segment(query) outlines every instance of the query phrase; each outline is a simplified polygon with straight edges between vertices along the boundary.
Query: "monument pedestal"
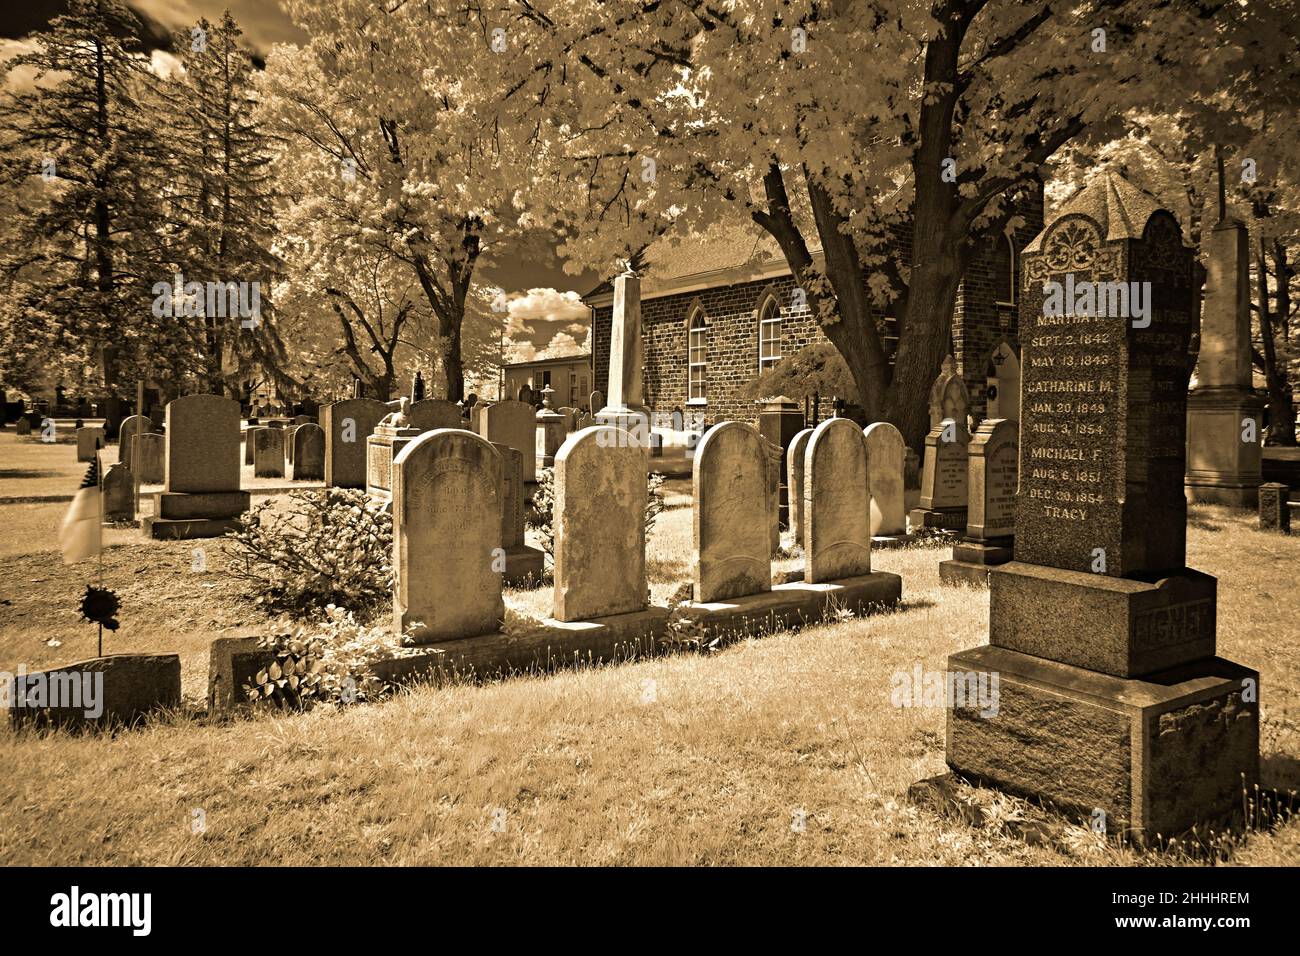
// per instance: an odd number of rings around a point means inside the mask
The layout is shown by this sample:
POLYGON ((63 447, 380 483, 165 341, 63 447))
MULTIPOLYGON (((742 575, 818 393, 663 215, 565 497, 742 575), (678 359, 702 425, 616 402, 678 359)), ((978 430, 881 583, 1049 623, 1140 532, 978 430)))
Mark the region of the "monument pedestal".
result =
POLYGON ((190 539, 219 537, 238 526, 240 515, 249 510, 250 494, 245 491, 195 493, 164 492, 154 493, 154 515, 141 518, 141 527, 145 534, 154 539, 190 539))
POLYGON ((773 585, 770 591, 713 601, 683 603, 674 610, 674 619, 688 621, 704 627, 710 636, 728 635, 737 636, 770 633, 793 627, 820 623, 837 610, 847 609, 856 615, 895 606, 901 598, 902 584, 900 575, 887 572, 874 571, 868 574, 831 581, 810 584, 800 581, 773 585))
POLYGON ((916 536, 911 533, 892 535, 877 535, 872 537, 872 550, 891 549, 905 547, 916 540, 916 536))
POLYGON ((984 587, 988 585, 990 569, 1010 562, 1013 557, 1013 538, 990 539, 986 541, 964 538, 954 546, 952 559, 939 562, 939 577, 943 584, 955 586, 963 585, 984 587))
POLYGON ((1133 677, 1192 661, 1213 657, 1216 651, 1216 578, 1185 567, 1149 582, 1074 571, 1014 561, 990 570, 990 644, 1118 677, 1133 677))
POLYGON ((408 443, 423 433, 416 427, 380 424, 367 439, 366 491, 368 496, 380 502, 386 511, 391 508, 392 494, 392 461, 408 443))
POLYGON ((1186 495, 1189 501, 1220 504, 1243 508, 1256 508, 1261 478, 1263 401, 1252 392, 1233 387, 1197 388, 1188 394, 1186 495), (1255 441, 1243 441, 1244 420, 1253 421, 1256 430, 1255 441))
POLYGON ((1096 825, 1101 820, 1110 836, 1124 835, 1140 845, 1179 836, 1193 827, 1223 827, 1241 816, 1243 801, 1258 781, 1258 672, 1215 656, 1138 678, 1120 678, 994 646, 984 646, 957 653, 948 658, 948 672, 997 674, 996 712, 982 717, 978 702, 951 706, 947 718, 947 764, 962 777, 1038 800, 1096 825))
POLYGON ((650 444, 650 432, 651 415, 649 409, 643 406, 607 406, 595 414, 596 424, 613 426, 627 431, 639 440, 647 448, 650 444))

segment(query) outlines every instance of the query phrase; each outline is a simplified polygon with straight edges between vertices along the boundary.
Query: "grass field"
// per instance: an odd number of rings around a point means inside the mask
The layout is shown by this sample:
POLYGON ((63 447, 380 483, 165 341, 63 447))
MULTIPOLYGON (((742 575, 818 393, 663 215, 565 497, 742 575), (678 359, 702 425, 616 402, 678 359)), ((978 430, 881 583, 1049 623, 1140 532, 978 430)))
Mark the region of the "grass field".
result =
MULTIPOLYGON (((0 757, 16 770, 0 779, 0 864, 717 864, 1162 865, 1184 861, 1180 854, 1115 848, 1074 826, 1044 844, 1016 836, 1017 821, 1046 817, 1033 805, 988 791, 967 792, 985 825, 973 826, 912 805, 904 798, 909 784, 943 771, 944 710, 895 708, 888 699, 895 671, 943 669, 948 653, 987 641, 987 591, 940 587, 936 567, 948 549, 918 547, 874 554, 875 567, 903 575, 904 606, 890 613, 745 641, 713 653, 680 655, 485 685, 414 689, 382 704, 214 724, 179 718, 111 738, 0 734, 0 757)), ((1284 790, 1300 789, 1300 537, 1261 536, 1246 516, 1215 508, 1196 508, 1189 532, 1189 565, 1219 576, 1219 654, 1261 670, 1263 783, 1284 790)), ((137 539, 106 554, 106 580, 123 594, 123 627, 110 649, 180 652, 187 693, 200 693, 206 682, 206 647, 214 636, 262 633, 273 626, 217 573, 191 574, 188 542, 141 544, 137 539)), ((72 611, 82 581, 47 549, 4 560, 0 574, 0 669, 92 655, 94 633, 72 611), (46 647, 46 635, 62 635, 62 647, 46 647)), ((677 482, 649 545, 653 595, 661 602, 689 575, 690 507, 677 482)), ((1233 864, 1300 864, 1300 824, 1251 834, 1230 856, 1233 864)), ((507 594, 516 611, 546 613, 550 589, 507 594)), ((0 507, 8 538, 14 507, 0 507)), ((797 555, 777 566, 798 567, 797 555)))

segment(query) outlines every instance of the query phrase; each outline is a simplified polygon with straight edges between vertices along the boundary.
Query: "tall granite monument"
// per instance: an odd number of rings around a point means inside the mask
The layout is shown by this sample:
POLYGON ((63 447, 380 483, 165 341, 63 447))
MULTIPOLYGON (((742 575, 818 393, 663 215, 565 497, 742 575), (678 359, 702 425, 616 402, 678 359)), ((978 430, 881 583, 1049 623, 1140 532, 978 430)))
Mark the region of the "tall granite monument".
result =
POLYGON ((607 395, 607 403, 596 415, 597 424, 611 425, 625 430, 648 447, 649 441, 649 411, 643 402, 643 368, 644 360, 641 321, 640 280, 629 263, 626 270, 613 280, 613 303, 607 395))
POLYGON ((1117 175, 1098 175, 1025 250, 1020 325, 1024 365, 1014 561, 990 570, 990 644, 950 656, 949 672, 999 675, 998 704, 991 712, 957 702, 948 713, 947 761, 958 774, 1040 799, 1138 843, 1230 819, 1258 779, 1258 672, 1215 656, 1216 579, 1185 566, 1186 503, 1184 493, 1188 345, 1194 322, 1197 266, 1174 217, 1117 175))

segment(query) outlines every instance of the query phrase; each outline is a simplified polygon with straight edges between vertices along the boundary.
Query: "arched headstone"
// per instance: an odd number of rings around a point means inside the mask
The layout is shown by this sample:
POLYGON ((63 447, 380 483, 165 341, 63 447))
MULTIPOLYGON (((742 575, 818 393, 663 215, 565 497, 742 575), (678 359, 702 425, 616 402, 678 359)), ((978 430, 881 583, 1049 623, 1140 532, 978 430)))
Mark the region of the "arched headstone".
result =
POLYGON ((695 602, 707 603, 771 590, 771 556, 769 534, 769 457, 759 430, 747 423, 728 420, 711 429, 696 448, 693 467, 694 527, 694 570, 693 593, 695 602))
POLYGON ((888 537, 905 535, 907 531, 905 501, 905 471, 906 449, 903 437, 895 426, 887 422, 875 422, 864 429, 868 457, 869 491, 871 498, 871 528, 873 537, 888 537))
POLYGON ((805 582, 816 583, 870 574, 871 530, 869 507, 867 446, 862 430, 850 419, 832 418, 818 425, 809 440, 805 458, 805 501, 804 524, 805 582))
POLYGON ((496 632, 504 618, 500 564, 502 516, 501 495, 502 469, 499 455, 489 442, 463 429, 439 429, 419 435, 405 445, 392 461, 392 500, 394 551, 394 630, 398 635, 411 630, 414 643, 427 644, 496 632))
POLYGON ((647 497, 647 452, 626 432, 610 426, 595 426, 569 435, 556 453, 553 522, 555 551, 553 616, 560 621, 583 620, 644 610, 648 601, 645 561, 645 505, 647 497))
POLYGON ((296 480, 322 480, 324 475, 325 437, 324 430, 317 424, 308 422, 297 426, 293 432, 292 439, 294 447, 291 464, 291 479, 296 480))

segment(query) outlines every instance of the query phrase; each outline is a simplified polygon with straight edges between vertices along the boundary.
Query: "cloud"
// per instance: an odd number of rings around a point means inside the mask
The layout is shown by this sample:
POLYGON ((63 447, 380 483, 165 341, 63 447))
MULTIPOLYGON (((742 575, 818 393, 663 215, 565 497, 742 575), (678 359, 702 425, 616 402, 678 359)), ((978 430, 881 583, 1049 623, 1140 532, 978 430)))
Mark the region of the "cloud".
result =
MULTIPOLYGON (((0 38, 0 70, 10 60, 18 56, 34 52, 39 48, 35 39, 28 37, 20 39, 0 38)), ((36 87, 36 69, 31 66, 22 66, 11 69, 7 74, 4 88, 13 92, 28 92, 36 87)), ((47 74, 41 85, 48 86, 58 82, 65 74, 47 74)))
POLYGON ((219 21, 227 8, 245 35, 243 39, 256 50, 264 54, 274 42, 302 42, 306 37, 293 23, 276 2, 269 0, 129 0, 130 6, 168 28, 174 30, 192 25, 203 17, 213 22, 219 21))
POLYGON ((589 311, 576 291, 562 292, 553 288, 532 288, 524 293, 517 293, 509 298, 506 335, 508 359, 512 362, 525 362, 580 353, 589 335, 589 311))

